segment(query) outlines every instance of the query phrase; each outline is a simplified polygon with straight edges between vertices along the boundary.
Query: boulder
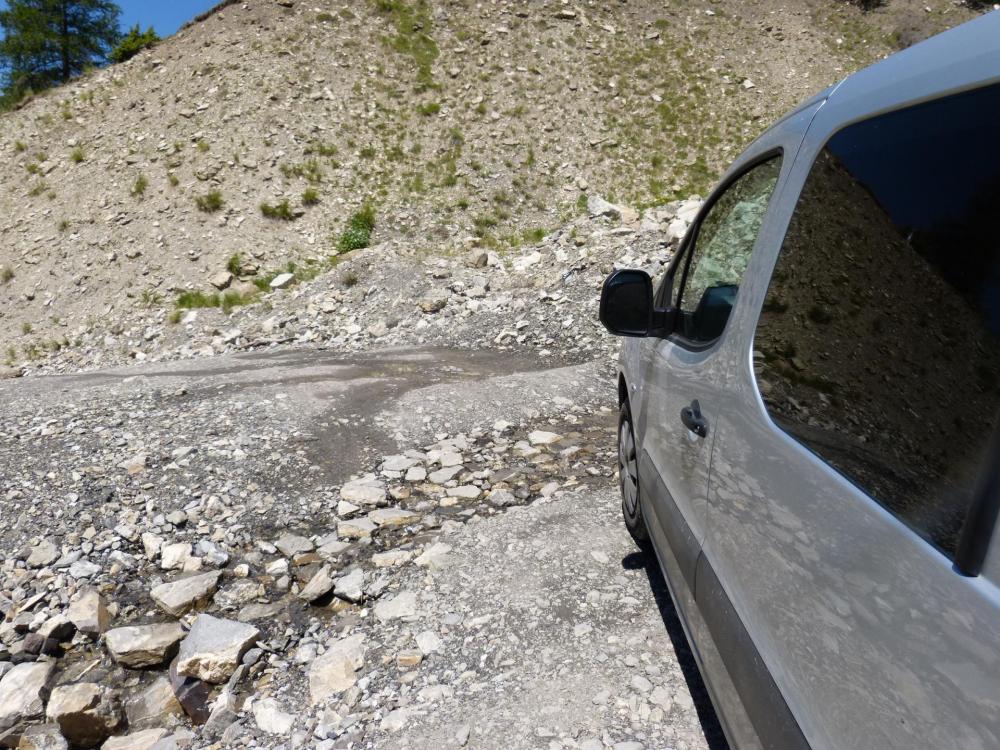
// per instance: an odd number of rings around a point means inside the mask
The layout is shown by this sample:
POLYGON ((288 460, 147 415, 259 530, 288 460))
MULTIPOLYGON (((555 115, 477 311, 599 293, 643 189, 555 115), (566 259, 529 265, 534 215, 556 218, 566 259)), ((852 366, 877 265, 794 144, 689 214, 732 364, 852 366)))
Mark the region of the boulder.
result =
POLYGON ((48 694, 48 684, 54 668, 53 664, 46 662, 27 662, 16 665, 6 673, 0 682, 0 731, 10 729, 22 721, 41 718, 44 712, 44 704, 48 694))
POLYGON ((317 600, 328 594, 334 587, 334 582, 327 567, 323 567, 315 573, 308 583, 301 590, 297 596, 302 600, 308 602, 312 602, 317 600))
POLYGON ((334 590, 335 596, 351 602, 360 602, 363 597, 365 577, 364 572, 361 568, 355 568, 354 570, 337 580, 334 590))
POLYGON ((326 652, 315 659, 310 667, 308 678, 312 704, 318 704, 353 687, 357 681, 357 673, 364 665, 366 647, 364 641, 364 635, 360 633, 328 643, 326 652))
POLYGON ((276 700, 272 698, 263 698, 253 702, 252 711, 255 721, 259 729, 265 733, 277 735, 285 735, 289 734, 297 719, 296 715, 282 711, 276 700))
POLYGON ((178 644, 184 636, 184 631, 180 623, 165 623, 159 624, 128 626, 113 629, 107 632, 105 641, 109 651, 117 663, 130 668, 138 668, 159 666, 170 659, 176 651, 178 644))
POLYGON ((301 536, 289 534, 285 534, 274 543, 275 547, 283 554, 289 557, 294 557, 295 555, 313 551, 314 545, 308 538, 301 536))
POLYGON ((184 714, 183 708, 175 696, 168 677, 159 677, 150 685, 126 701, 125 710, 129 727, 135 729, 154 727, 168 727, 176 723, 184 714))
POLYGON ((46 711, 47 718, 58 725, 63 735, 72 745, 83 748, 97 747, 113 733, 121 723, 122 715, 120 704, 115 693, 94 683, 79 683, 56 687, 51 694, 46 711))
POLYGON ((62 735, 58 726, 54 724, 32 725, 25 729, 17 745, 17 750, 69 750, 69 745, 62 735))
POLYGON ((260 636, 260 630, 248 624, 218 618, 202 613, 195 621, 189 633, 181 644, 177 664, 177 672, 181 675, 192 677, 211 683, 220 683, 226 681, 238 667, 242 656, 260 636))
POLYGON ((101 750, 150 750, 162 739, 168 736, 168 730, 161 728, 154 728, 131 733, 125 736, 111 738, 104 743, 101 750))
POLYGON ((342 486, 340 493, 342 499, 359 505, 380 505, 386 501, 386 489, 384 484, 370 476, 361 479, 352 481, 342 486))
POLYGON ((374 613, 377 619, 381 622, 387 622, 391 620, 415 616, 417 612, 417 597, 415 593, 411 592, 402 592, 392 599, 379 601, 374 608, 374 613))
POLYGON ((379 527, 394 527, 403 526, 419 522, 421 519, 421 514, 397 508, 380 508, 368 513, 367 518, 379 527))
POLYGON ((152 589, 151 597, 161 609, 171 616, 179 617, 199 604, 208 600, 216 590, 221 573, 217 571, 192 576, 172 582, 160 584, 152 589))
POLYGON ((225 289, 230 286, 234 278, 233 274, 227 270, 228 271, 221 271, 210 277, 209 282, 214 288, 221 290, 225 289))
POLYGON ((60 558, 60 550, 48 539, 44 539, 39 543, 33 546, 30 553, 27 558, 26 563, 29 568, 38 568, 50 565, 60 558))

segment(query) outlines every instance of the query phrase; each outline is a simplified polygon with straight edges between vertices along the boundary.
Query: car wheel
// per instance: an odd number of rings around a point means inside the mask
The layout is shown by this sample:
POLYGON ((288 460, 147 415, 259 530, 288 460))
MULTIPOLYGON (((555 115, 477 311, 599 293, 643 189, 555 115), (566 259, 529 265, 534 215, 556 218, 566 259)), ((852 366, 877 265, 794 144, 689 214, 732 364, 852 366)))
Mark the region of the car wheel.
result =
POLYGON ((637 446, 630 412, 627 402, 620 407, 618 438, 618 468, 619 484, 622 500, 622 509, 626 527, 633 539, 641 548, 646 549, 649 545, 649 535, 642 512, 638 471, 637 446))

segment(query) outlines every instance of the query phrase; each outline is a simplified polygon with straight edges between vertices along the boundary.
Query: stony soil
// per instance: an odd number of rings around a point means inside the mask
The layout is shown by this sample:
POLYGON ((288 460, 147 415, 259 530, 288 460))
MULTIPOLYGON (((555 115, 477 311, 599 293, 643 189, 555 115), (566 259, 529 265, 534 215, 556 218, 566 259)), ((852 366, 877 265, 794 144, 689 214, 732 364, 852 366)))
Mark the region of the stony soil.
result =
POLYGON ((701 747, 722 742, 690 662, 684 664, 707 722, 704 727, 670 639, 681 637, 658 575, 618 524, 614 478, 614 386, 605 362, 435 349, 399 349, 352 355, 289 349, 0 383, 5 412, 0 461, 5 468, 2 596, 0 718, 8 745, 39 730, 42 714, 11 703, 15 665, 52 665, 54 670, 36 691, 39 707, 53 691, 95 690, 94 707, 74 713, 48 701, 50 723, 85 725, 95 738, 130 732, 127 747, 146 747, 144 738, 200 747, 482 747, 701 747), (179 622, 165 646, 154 648, 132 626, 179 622), (347 660, 338 650, 346 642, 364 654, 347 660), (185 586, 165 594, 163 583, 185 586))
POLYGON ((507 265, 535 251, 539 236, 566 226, 595 194, 644 209, 705 192, 742 146, 788 107, 898 47, 970 18, 973 12, 951 0, 892 1, 873 14, 832 0, 717 0, 698 6, 682 0, 576 5, 548 0, 505 0, 477 6, 465 0, 280 2, 253 0, 224 6, 146 53, 38 97, 0 122, 0 356, 9 366, 29 368, 58 349, 86 362, 157 347, 147 341, 171 316, 182 291, 217 292, 211 281, 250 297, 276 273, 293 267, 298 281, 321 274, 335 288, 344 273, 330 270, 349 216, 367 202, 376 210, 375 243, 391 242, 387 266, 399 255, 424 261, 406 266, 423 277, 429 260, 464 254, 472 245, 497 253, 507 265), (277 206, 288 200, 287 220, 265 217, 260 205, 277 206), (203 201, 218 192, 217 210, 203 201), (227 265, 243 279, 228 281, 227 265))

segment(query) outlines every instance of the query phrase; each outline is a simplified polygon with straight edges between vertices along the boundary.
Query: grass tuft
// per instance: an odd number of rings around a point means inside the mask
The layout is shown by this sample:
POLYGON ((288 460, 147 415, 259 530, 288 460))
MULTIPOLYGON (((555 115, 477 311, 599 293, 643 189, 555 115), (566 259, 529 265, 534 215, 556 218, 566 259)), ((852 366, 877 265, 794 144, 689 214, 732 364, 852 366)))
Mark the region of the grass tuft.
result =
POLYGON ((371 236, 375 226, 375 211, 371 205, 367 205, 351 216, 347 227, 338 240, 338 251, 342 253, 365 248, 369 246, 371 241, 371 236))
POLYGON ((201 211, 207 213, 214 213, 220 210, 224 205, 224 201, 221 192, 217 190, 213 190, 203 196, 196 196, 195 201, 196 207, 201 211))
POLYGON ((291 221, 296 218, 291 208, 288 200, 284 199, 280 203, 273 205, 263 201, 260 205, 260 211, 265 218, 273 219, 277 219, 285 221, 291 221))

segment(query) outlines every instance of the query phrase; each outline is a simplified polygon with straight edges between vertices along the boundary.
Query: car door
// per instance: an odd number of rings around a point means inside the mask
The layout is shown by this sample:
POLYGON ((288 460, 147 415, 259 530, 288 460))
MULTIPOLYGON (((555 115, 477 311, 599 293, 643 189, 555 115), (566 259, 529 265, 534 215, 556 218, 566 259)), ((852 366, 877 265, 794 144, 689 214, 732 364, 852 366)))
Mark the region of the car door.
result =
POLYGON ((734 316, 730 329, 741 331, 729 387, 720 393, 709 498, 709 531, 697 572, 697 598, 711 614, 715 641, 738 643, 726 664, 745 703, 763 726, 776 707, 787 706, 802 732, 782 747, 983 749, 1000 747, 1000 563, 981 567, 994 522, 978 511, 999 457, 990 445, 1000 411, 1000 251, 996 241, 995 212, 1000 195, 1000 149, 994 131, 1000 116, 1000 85, 996 84, 915 103, 865 118, 829 105, 816 119, 788 183, 799 199, 789 207, 781 250, 754 263, 748 274, 770 280, 734 316))
POLYGON ((662 294, 677 307, 676 333, 665 339, 648 339, 644 351, 644 415, 646 423, 639 468, 656 526, 666 538, 689 588, 693 591, 695 564, 705 528, 706 498, 713 433, 712 422, 718 417, 716 391, 723 385, 725 374, 716 351, 781 170, 781 152, 772 150, 752 161, 719 189, 702 211, 689 233, 679 260, 674 263, 662 294))

